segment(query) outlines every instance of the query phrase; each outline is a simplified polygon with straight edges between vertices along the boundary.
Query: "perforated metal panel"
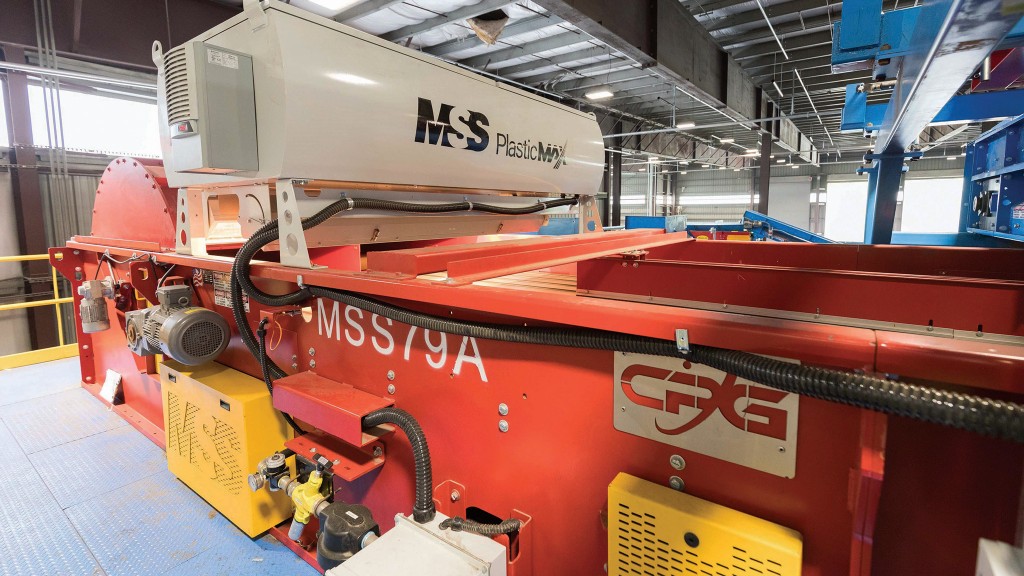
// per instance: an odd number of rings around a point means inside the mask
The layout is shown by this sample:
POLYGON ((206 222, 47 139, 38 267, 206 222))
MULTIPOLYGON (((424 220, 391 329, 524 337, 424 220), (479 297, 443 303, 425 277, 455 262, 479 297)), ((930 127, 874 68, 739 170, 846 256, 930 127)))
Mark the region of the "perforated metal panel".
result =
POLYGON ((213 363, 188 371, 184 366, 167 361, 161 367, 161 378, 164 397, 168 469, 251 537, 285 520, 291 513, 290 500, 281 492, 260 491, 255 493, 248 490, 246 479, 261 459, 282 448, 289 435, 287 426, 272 406, 269 394, 263 382, 235 370, 213 363))
POLYGON ((211 480, 219 484, 224 490, 233 495, 238 495, 246 484, 245 480, 247 473, 241 462, 242 445, 238 434, 233 426, 213 416, 208 416, 208 422, 212 422, 212 427, 196 425, 197 417, 206 420, 207 416, 201 413, 198 405, 182 399, 170 390, 167 394, 168 415, 167 448, 168 454, 173 450, 177 456, 195 467, 210 465, 208 472, 211 480), (213 446, 212 454, 207 452, 201 445, 213 446))
POLYGON ((784 576, 799 575, 801 570, 802 540, 799 533, 773 523, 625 474, 620 474, 609 488, 608 528, 609 534, 608 574, 614 576, 674 576, 691 574, 705 576, 784 576))
POLYGON ((184 46, 180 46, 166 53, 164 66, 167 97, 168 124, 172 124, 190 118, 195 118, 195 113, 192 109, 190 93, 189 69, 184 46))

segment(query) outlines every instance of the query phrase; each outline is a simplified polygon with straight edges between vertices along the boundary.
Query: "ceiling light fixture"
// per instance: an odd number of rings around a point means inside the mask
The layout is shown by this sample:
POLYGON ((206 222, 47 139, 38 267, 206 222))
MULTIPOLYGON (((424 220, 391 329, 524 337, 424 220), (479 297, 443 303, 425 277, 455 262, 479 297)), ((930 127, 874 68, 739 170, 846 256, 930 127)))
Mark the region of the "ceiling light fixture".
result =
POLYGON ((685 121, 677 124, 676 127, 679 129, 691 129, 696 127, 696 123, 689 121, 685 121))
POLYGON ((775 88, 781 98, 785 98, 785 97, 780 87, 777 82, 773 79, 772 84, 775 88))
POLYGON ((595 86, 584 93, 585 97, 590 100, 601 100, 611 98, 614 94, 611 88, 605 85, 595 86))
POLYGON ((735 142, 735 138, 722 138, 718 140, 721 143, 726 144, 735 142))
POLYGON ((352 6, 358 3, 358 0, 309 0, 309 2, 332 13, 331 16, 335 15, 352 6))

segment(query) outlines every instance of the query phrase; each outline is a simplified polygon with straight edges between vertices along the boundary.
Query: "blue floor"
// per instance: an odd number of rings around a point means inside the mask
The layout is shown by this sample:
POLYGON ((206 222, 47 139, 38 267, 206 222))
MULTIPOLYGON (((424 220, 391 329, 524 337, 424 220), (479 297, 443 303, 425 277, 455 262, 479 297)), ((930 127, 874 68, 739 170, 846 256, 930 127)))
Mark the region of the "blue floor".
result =
POLYGON ((0 575, 177 575, 223 576, 235 575, 314 576, 318 573, 269 535, 252 541, 166 470, 165 453, 79 386, 78 358, 70 359, 0 372, 0 459, 7 474, 0 484, 0 575))

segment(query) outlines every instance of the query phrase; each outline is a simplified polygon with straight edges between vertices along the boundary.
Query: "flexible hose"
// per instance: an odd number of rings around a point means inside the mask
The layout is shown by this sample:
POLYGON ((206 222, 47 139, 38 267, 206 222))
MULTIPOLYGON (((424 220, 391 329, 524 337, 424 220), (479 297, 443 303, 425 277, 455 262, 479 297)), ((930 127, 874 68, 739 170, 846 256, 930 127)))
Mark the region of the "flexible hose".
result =
MULTIPOLYGON (((261 227, 249 237, 237 253, 232 267, 230 287, 233 316, 244 344, 255 357, 258 353, 258 345, 246 318, 243 302, 243 292, 256 301, 264 305, 279 307, 299 304, 310 296, 305 287, 286 294, 272 295, 262 291, 252 281, 250 275, 250 262, 263 247, 279 239, 279 229, 277 221, 271 221, 261 227)), ((418 213, 442 213, 460 211, 474 211, 510 215, 530 214, 557 207, 575 205, 579 201, 575 198, 566 198, 542 202, 532 205, 515 208, 469 202, 460 202, 440 204, 419 204, 397 201, 359 198, 354 199, 344 198, 331 204, 310 217, 302 220, 301 229, 307 230, 324 222, 341 212, 356 209, 399 211, 418 213)), ((273 379, 283 378, 286 373, 271 360, 267 359, 268 370, 273 379)))
MULTIPOLYGON (((1024 443, 1024 405, 886 380, 867 375, 796 365, 747 353, 694 345, 688 354, 679 353, 672 341, 589 329, 525 327, 466 322, 429 316, 346 292, 311 286, 280 296, 268 295, 254 286, 249 276, 249 262, 259 249, 278 238, 276 221, 261 227, 240 250, 233 267, 232 278, 233 310, 243 338, 255 355, 256 344, 245 318, 241 295, 242 289, 258 302, 272 306, 295 305, 313 296, 332 299, 404 323, 436 331, 508 342, 597 349, 687 358, 746 379, 788 392, 949 426, 1024 443)), ((436 205, 426 205, 373 199, 342 199, 302 222, 304 230, 321 223, 341 211, 358 208, 415 212, 441 212, 459 210, 510 209, 466 202, 436 205)), ((526 207, 535 211, 577 202, 571 198, 526 207)), ((282 371, 268 359, 268 369, 273 377, 284 376, 282 371)))
MULTIPOLYGON (((269 359, 266 352, 266 344, 265 340, 266 332, 266 325, 270 319, 264 317, 260 322, 257 330, 259 354, 257 357, 261 368, 262 376, 269 393, 273 398, 273 381, 270 375, 268 363, 269 359)), ((298 436, 306 433, 298 425, 290 415, 282 411, 281 415, 298 436)))
POLYGON ((689 358, 693 361, 778 389, 806 396, 974 432, 1024 444, 1024 406, 1016 403, 877 378, 866 375, 799 365, 751 354, 715 348, 698 346, 693 348, 689 358))
POLYGON ((176 264, 171 264, 162 275, 159 279, 157 285, 158 288, 163 286, 164 283, 176 267, 176 264))
POLYGON ((415 501, 413 511, 413 518, 420 523, 430 522, 435 517, 436 511, 432 495, 432 470, 429 450, 426 438, 420 426, 413 416, 404 410, 392 407, 375 410, 363 417, 363 428, 368 428, 382 424, 394 424, 403 430, 408 438, 413 450, 415 465, 415 501))
MULTIPOLYGON (((384 211, 397 211, 413 213, 447 213, 461 211, 472 211, 508 215, 521 215, 534 213, 556 207, 574 205, 579 201, 575 198, 568 198, 537 203, 532 205, 516 208, 469 202, 462 202, 439 204, 418 204, 398 201, 358 198, 351 199, 343 198, 302 221, 302 229, 307 230, 320 224, 343 211, 360 209, 384 211)), ((233 277, 237 278, 243 292, 256 301, 267 306, 285 306, 294 305, 309 297, 303 288, 286 294, 274 295, 264 292, 254 285, 250 277, 250 260, 265 246, 279 239, 279 230, 276 220, 265 225, 254 233, 238 252, 232 272, 233 277)))
POLYGON ((887 380, 867 375, 793 364, 748 353, 692 344, 688 354, 681 353, 672 341, 597 330, 573 328, 528 327, 469 322, 430 316, 351 293, 319 287, 309 286, 310 295, 334 300, 392 320, 430 330, 463 336, 517 343, 595 349, 684 358, 783 391, 943 425, 1024 443, 1024 405, 887 380))
POLYGON ((509 534, 520 530, 522 522, 517 519, 508 519, 496 524, 486 524, 463 518, 457 516, 442 521, 439 525, 440 530, 449 529, 453 531, 466 531, 488 536, 492 536, 504 534, 509 534))

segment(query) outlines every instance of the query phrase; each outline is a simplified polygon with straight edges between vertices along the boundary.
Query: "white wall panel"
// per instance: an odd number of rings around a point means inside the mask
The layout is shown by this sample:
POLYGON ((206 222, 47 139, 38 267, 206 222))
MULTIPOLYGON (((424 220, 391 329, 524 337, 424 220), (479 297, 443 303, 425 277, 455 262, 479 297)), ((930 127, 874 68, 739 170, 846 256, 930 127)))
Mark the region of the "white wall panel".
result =
MULTIPOLYGON (((0 171, 0 255, 7 256, 20 254, 17 232, 16 214, 13 197, 10 173, 0 171)), ((0 334, 4 335, 0 340, 0 355, 22 352, 30 349, 28 332, 27 313, 23 310, 0 312, 0 334)), ((18 280, 23 277, 21 265, 16 263, 2 263, 0 267, 0 287, 4 287, 0 293, 0 302, 17 301, 21 299, 11 297, 11 292, 8 288, 20 288, 18 280)))
POLYGON ((810 197, 812 176, 794 176, 792 177, 773 177, 770 181, 768 216, 778 219, 803 229, 809 228, 810 220, 810 197))

